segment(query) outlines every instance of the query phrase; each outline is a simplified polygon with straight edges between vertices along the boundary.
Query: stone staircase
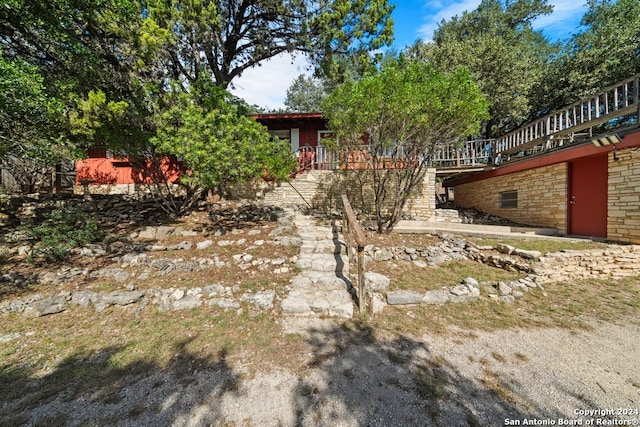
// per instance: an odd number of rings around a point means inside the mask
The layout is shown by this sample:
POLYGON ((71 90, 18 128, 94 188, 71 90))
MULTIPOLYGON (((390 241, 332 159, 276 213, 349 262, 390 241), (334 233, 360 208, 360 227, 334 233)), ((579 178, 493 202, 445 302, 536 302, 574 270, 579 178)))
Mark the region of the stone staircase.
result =
POLYGON ((293 279, 288 296, 282 300, 281 305, 284 314, 299 316, 332 316, 349 318, 353 316, 354 304, 351 293, 353 289, 348 278, 349 268, 349 262, 344 250, 344 245, 339 239, 338 233, 333 227, 317 225, 312 218, 297 212, 294 219, 298 232, 303 242, 296 267, 302 271, 293 279))

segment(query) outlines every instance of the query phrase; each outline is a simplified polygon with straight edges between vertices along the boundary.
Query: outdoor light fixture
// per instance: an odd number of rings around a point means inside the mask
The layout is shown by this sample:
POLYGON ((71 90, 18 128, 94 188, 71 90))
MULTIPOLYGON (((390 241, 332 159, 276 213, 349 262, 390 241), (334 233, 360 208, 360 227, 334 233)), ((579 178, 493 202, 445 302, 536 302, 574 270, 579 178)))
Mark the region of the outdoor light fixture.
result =
POLYGON ((608 135, 597 138, 592 139, 591 142, 594 146, 599 147, 616 144, 621 142, 623 140, 616 134, 610 134, 612 135, 608 135))

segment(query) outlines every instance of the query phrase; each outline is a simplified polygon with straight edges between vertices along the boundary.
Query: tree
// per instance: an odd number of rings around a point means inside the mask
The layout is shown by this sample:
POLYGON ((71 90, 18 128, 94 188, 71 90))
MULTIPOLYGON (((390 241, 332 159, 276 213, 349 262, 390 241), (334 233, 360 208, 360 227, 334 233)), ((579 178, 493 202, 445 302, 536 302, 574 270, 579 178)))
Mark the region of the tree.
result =
POLYGON ((160 62, 166 69, 168 79, 182 82, 185 88, 205 75, 219 86, 225 88, 245 70, 279 54, 301 52, 306 54, 317 67, 328 69, 335 56, 361 56, 392 42, 393 22, 390 16, 392 9, 387 0, 324 0, 319 2, 304 0, 205 0, 177 3, 167 0, 149 0, 144 24, 146 31, 145 39, 148 46, 163 46, 155 52, 165 51, 160 57, 160 62))
POLYGON ((332 92, 325 103, 325 114, 329 119, 329 125, 337 134, 341 145, 367 156, 372 168, 375 211, 378 232, 390 231, 401 218, 401 213, 411 193, 423 180, 433 152, 437 145, 457 142, 460 138, 478 131, 481 120, 488 118, 488 104, 466 69, 459 69, 447 74, 438 73, 431 65, 422 61, 400 60, 386 62, 379 72, 367 74, 360 81, 344 84, 332 92), (363 137, 368 140, 369 148, 362 148, 363 137), (393 190, 387 191, 389 185, 393 190))
POLYGON ((271 137, 264 127, 252 118, 241 113, 238 106, 227 92, 217 87, 211 87, 208 93, 203 95, 199 103, 194 102, 191 96, 184 94, 178 96, 173 106, 161 115, 158 132, 150 141, 157 155, 175 155, 182 159, 184 166, 188 172, 180 179, 187 192, 186 203, 177 205, 170 192, 165 192, 168 203, 164 207, 169 207, 172 213, 181 214, 190 209, 195 202, 206 188, 223 187, 228 184, 243 183, 254 179, 265 178, 277 180, 286 180, 295 169, 296 161, 287 143, 271 137))
POLYGON ((284 102, 287 111, 300 112, 322 112, 322 103, 326 97, 327 93, 322 82, 318 79, 309 76, 299 75, 291 84, 287 90, 286 98, 284 102))
POLYGON ((587 0, 588 10, 583 17, 581 23, 583 29, 568 40, 561 54, 553 62, 542 87, 545 92, 548 109, 557 109, 591 95, 593 92, 631 77, 640 71, 640 3, 636 0, 587 0))
POLYGON ((2 111, 11 128, 2 125, 6 142, 9 137, 13 148, 4 158, 10 155, 11 165, 19 165, 30 178, 36 175, 31 171, 51 166, 57 162, 75 160, 81 156, 80 146, 91 144, 101 146, 141 144, 153 130, 145 84, 135 73, 136 40, 140 34, 141 10, 137 0, 12 0, 0 6, 0 60, 5 77, 3 92, 8 103, 2 111), (100 132, 97 128, 103 121, 83 122, 77 119, 89 117, 88 111, 96 112, 100 105, 94 103, 91 94, 98 94, 121 107, 126 105, 126 111, 111 128, 118 132, 100 132), (22 151, 15 156, 17 147, 22 151), (94 130, 87 130, 90 123, 94 130))
POLYGON ((9 171, 24 191, 31 192, 38 179, 42 179, 48 168, 72 154, 72 148, 62 137, 64 126, 59 125, 64 122, 63 107, 58 100, 45 94, 44 80, 36 68, 20 60, 10 61, 2 57, 0 47, 0 164, 9 171))
POLYGON ((541 32, 532 30, 531 22, 538 16, 551 13, 552 7, 543 0, 519 0, 513 1, 483 0, 476 10, 452 18, 448 21, 442 21, 434 35, 434 42, 430 44, 419 42, 410 49, 408 55, 429 61, 440 71, 451 71, 462 66, 468 68, 484 94, 490 102, 490 119, 484 124, 483 137, 490 138, 506 133, 538 114, 536 102, 532 100, 534 90, 541 82, 549 61, 557 46, 550 45, 541 32))

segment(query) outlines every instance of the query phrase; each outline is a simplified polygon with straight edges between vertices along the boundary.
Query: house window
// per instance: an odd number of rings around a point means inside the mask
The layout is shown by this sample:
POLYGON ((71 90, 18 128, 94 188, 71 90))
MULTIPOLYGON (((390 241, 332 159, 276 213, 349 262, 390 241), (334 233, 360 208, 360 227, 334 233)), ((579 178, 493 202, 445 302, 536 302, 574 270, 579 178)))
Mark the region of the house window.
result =
POLYGON ((286 129, 282 130, 268 130, 272 137, 276 137, 280 139, 281 140, 286 140, 286 141, 290 140, 291 136, 290 131, 289 129, 286 129))
POLYGON ((515 189, 511 191, 501 192, 500 195, 500 208, 518 208, 518 193, 515 189))

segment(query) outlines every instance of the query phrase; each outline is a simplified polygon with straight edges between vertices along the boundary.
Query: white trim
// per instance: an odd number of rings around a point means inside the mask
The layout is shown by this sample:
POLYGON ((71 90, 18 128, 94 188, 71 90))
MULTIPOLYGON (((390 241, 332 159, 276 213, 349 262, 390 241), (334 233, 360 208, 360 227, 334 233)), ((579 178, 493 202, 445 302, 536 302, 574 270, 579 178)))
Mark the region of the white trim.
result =
POLYGON ((299 128, 291 128, 290 133, 291 151, 295 153, 299 150, 300 139, 300 135, 299 128))

